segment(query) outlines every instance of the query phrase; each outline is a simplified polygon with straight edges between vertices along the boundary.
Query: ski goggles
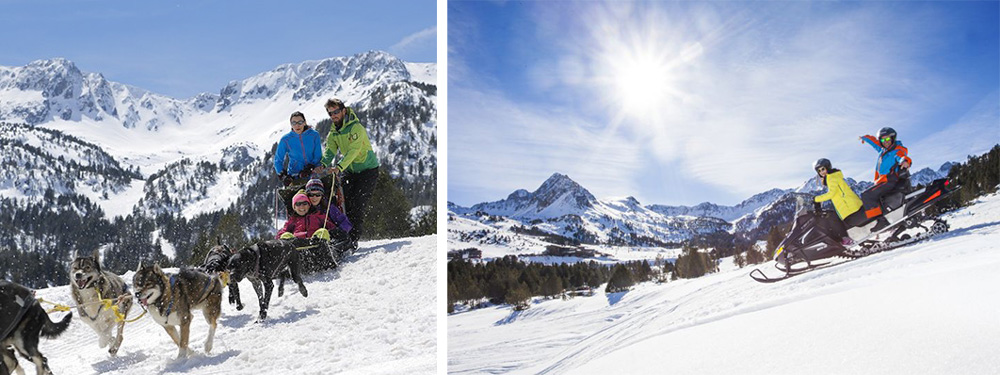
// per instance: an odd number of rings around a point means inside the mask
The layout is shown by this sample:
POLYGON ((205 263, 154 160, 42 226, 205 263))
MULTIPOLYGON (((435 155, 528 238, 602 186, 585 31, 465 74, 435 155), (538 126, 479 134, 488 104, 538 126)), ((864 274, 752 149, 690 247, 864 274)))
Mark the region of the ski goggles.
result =
POLYGON ((884 137, 880 138, 880 141, 884 143, 885 142, 890 142, 892 141, 892 137, 888 136, 886 137, 884 137))

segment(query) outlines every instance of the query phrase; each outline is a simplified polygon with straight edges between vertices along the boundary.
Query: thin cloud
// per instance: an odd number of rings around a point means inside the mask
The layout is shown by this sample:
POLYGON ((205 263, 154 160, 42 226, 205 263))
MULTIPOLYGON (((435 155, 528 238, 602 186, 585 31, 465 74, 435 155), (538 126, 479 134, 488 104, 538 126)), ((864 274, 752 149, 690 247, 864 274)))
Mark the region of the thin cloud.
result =
POLYGON ((437 29, 436 25, 411 34, 405 37, 400 41, 389 48, 390 52, 398 55, 400 54, 404 54, 417 48, 421 48, 436 42, 437 38, 437 29))
POLYGON ((973 84, 968 78, 945 74, 936 63, 956 36, 956 19, 940 17, 943 7, 927 6, 900 14, 895 4, 867 3, 861 7, 832 3, 675 3, 643 5, 577 3, 550 2, 524 3, 537 39, 518 40, 546 53, 523 60, 532 62, 519 69, 531 95, 490 91, 496 86, 472 65, 463 64, 462 55, 492 48, 504 53, 503 46, 476 46, 475 37, 449 53, 449 63, 462 67, 462 82, 449 82, 452 93, 449 108, 450 192, 458 188, 473 196, 477 188, 498 192, 488 195, 498 200, 514 189, 535 187, 506 175, 568 173, 600 197, 632 195, 639 191, 661 191, 662 195, 639 199, 646 203, 697 203, 672 201, 679 191, 695 191, 700 185, 713 196, 681 198, 718 201, 718 192, 745 197, 776 187, 796 187, 813 174, 811 163, 822 156, 830 159, 851 178, 870 180, 875 152, 857 139, 884 126, 894 126, 915 156, 915 168, 938 167, 942 161, 965 159, 927 156, 962 154, 962 142, 947 137, 965 138, 984 132, 988 134, 971 145, 983 152, 997 141, 996 123, 1000 123, 996 96, 984 98, 965 115, 943 112, 943 107, 954 107, 956 94, 967 92, 973 84), (614 101, 615 77, 609 74, 608 62, 622 55, 608 52, 628 47, 656 49, 670 71, 668 93, 651 114, 635 115, 614 101), (638 168, 672 169, 666 176, 683 176, 680 180, 653 189, 639 184, 645 174, 638 168), (582 179, 606 180, 590 171, 602 171, 618 181, 594 187, 582 179), (930 120, 943 117, 962 118, 946 129, 930 120), (518 164, 506 152, 530 159, 528 171, 518 164), (619 145, 618 150, 603 149, 604 139, 619 145), (542 95, 553 98, 546 101, 517 99, 542 95), (614 163, 603 164, 599 156, 613 155, 614 163), (475 181, 500 181, 491 186, 477 185, 475 181), (534 170, 537 165, 552 166, 543 172, 534 170), (549 139, 523 139, 528 134, 549 139), (493 105, 504 110, 482 109, 493 105))
POLYGON ((530 104, 515 103, 494 92, 457 87, 452 89, 449 113, 449 200, 461 204, 473 204, 483 200, 495 200, 503 198, 517 189, 534 189, 554 172, 566 174, 590 190, 596 196, 622 195, 623 191, 638 191, 632 182, 640 166, 629 163, 632 159, 630 152, 619 147, 625 141, 616 136, 588 130, 589 126, 578 126, 586 122, 577 116, 530 104))

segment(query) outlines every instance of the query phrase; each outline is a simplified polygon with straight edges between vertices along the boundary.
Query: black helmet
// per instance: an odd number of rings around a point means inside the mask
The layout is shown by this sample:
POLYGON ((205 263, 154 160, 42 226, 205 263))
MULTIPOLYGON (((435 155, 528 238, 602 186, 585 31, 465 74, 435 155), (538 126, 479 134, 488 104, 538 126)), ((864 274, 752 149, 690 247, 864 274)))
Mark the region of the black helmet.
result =
POLYGON ((814 169, 818 174, 818 170, 820 167, 824 167, 828 172, 832 169, 832 166, 831 161, 825 158, 819 158, 814 164, 814 169))
POLYGON ((881 144, 882 137, 891 137, 891 143, 894 144, 896 140, 897 133, 893 128, 889 127, 884 127, 879 130, 878 135, 878 142, 881 144))

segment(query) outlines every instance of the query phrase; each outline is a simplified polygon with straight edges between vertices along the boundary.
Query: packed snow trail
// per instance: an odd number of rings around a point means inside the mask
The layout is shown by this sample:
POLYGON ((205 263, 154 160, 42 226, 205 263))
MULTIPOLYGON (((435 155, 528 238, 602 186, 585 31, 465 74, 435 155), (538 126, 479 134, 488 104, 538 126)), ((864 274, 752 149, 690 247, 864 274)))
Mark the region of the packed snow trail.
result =
POLYGON ((760 284, 746 276, 752 267, 734 270, 730 258, 724 259, 722 272, 695 279, 675 281, 660 285, 645 283, 626 293, 560 301, 542 301, 515 315, 505 306, 449 315, 449 372, 458 373, 752 373, 1000 373, 1000 362, 993 349, 1000 346, 1000 237, 1000 196, 993 194, 972 206, 944 216, 953 229, 926 241, 863 258, 828 269, 821 269, 775 284, 760 284))
MULTIPOLYGON (((286 283, 284 297, 273 294, 267 320, 263 323, 255 323, 258 306, 256 296, 248 281, 241 283, 241 297, 246 307, 240 312, 228 303, 226 290, 212 353, 204 354, 204 345, 208 327, 200 312, 195 312, 191 328, 190 348, 194 353, 188 359, 176 360, 177 348, 163 329, 147 315, 134 323, 126 324, 122 346, 116 358, 109 357, 106 350, 98 347, 96 334, 74 314, 73 322, 65 333, 56 339, 42 339, 40 347, 55 374, 235 374, 268 373, 322 374, 343 373, 388 374, 436 373, 436 235, 422 237, 362 242, 360 251, 345 260, 340 271, 331 271, 303 276, 310 295, 304 299, 292 283, 286 283)), ((65 304, 72 304, 68 285, 38 290, 37 294, 45 299, 65 304)), ((27 374, 34 374, 34 366, 22 359, 19 364, 27 367, 27 374)), ((138 316, 142 311, 135 304, 129 317, 138 316)), ((123 278, 130 284, 133 271, 129 271, 123 278)), ((52 313, 52 319, 60 319, 64 313, 52 313)))

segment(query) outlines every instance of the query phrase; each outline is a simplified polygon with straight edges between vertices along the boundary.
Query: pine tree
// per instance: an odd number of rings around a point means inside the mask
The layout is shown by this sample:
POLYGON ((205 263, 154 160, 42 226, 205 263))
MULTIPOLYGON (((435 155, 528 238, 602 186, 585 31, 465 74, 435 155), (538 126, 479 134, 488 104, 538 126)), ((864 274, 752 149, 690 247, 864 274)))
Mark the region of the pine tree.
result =
POLYGON ((548 297, 555 297, 563 292, 563 287, 561 279, 554 274, 548 274, 545 278, 542 284, 542 294, 548 297))
POLYGON ((422 236, 437 233, 437 216, 436 205, 432 205, 430 210, 425 211, 423 214, 416 218, 414 225, 413 234, 415 236, 422 236))
POLYGON ((631 271, 624 265, 620 263, 614 266, 611 277, 605 290, 608 293, 614 293, 622 291, 627 291, 631 286, 635 284, 631 271))
POLYGON ((365 220, 365 231, 364 238, 369 239, 396 238, 409 235, 411 231, 409 216, 410 204, 401 190, 397 187, 395 182, 384 169, 380 168, 377 182, 373 194, 370 199, 365 220))
POLYGON ((790 223, 785 225, 778 225, 772 226, 768 233, 766 250, 763 257, 767 259, 772 259, 777 248, 784 239, 790 229, 790 223))
POLYGON ((530 307, 530 297, 529 290, 525 284, 521 283, 509 290, 505 296, 505 302, 511 305, 515 311, 519 311, 524 310, 530 307))
POLYGON ((686 244, 683 248, 682 253, 677 259, 675 263, 674 278, 694 278, 702 276, 707 273, 714 272, 717 268, 715 263, 708 254, 701 252, 696 248, 686 244))

